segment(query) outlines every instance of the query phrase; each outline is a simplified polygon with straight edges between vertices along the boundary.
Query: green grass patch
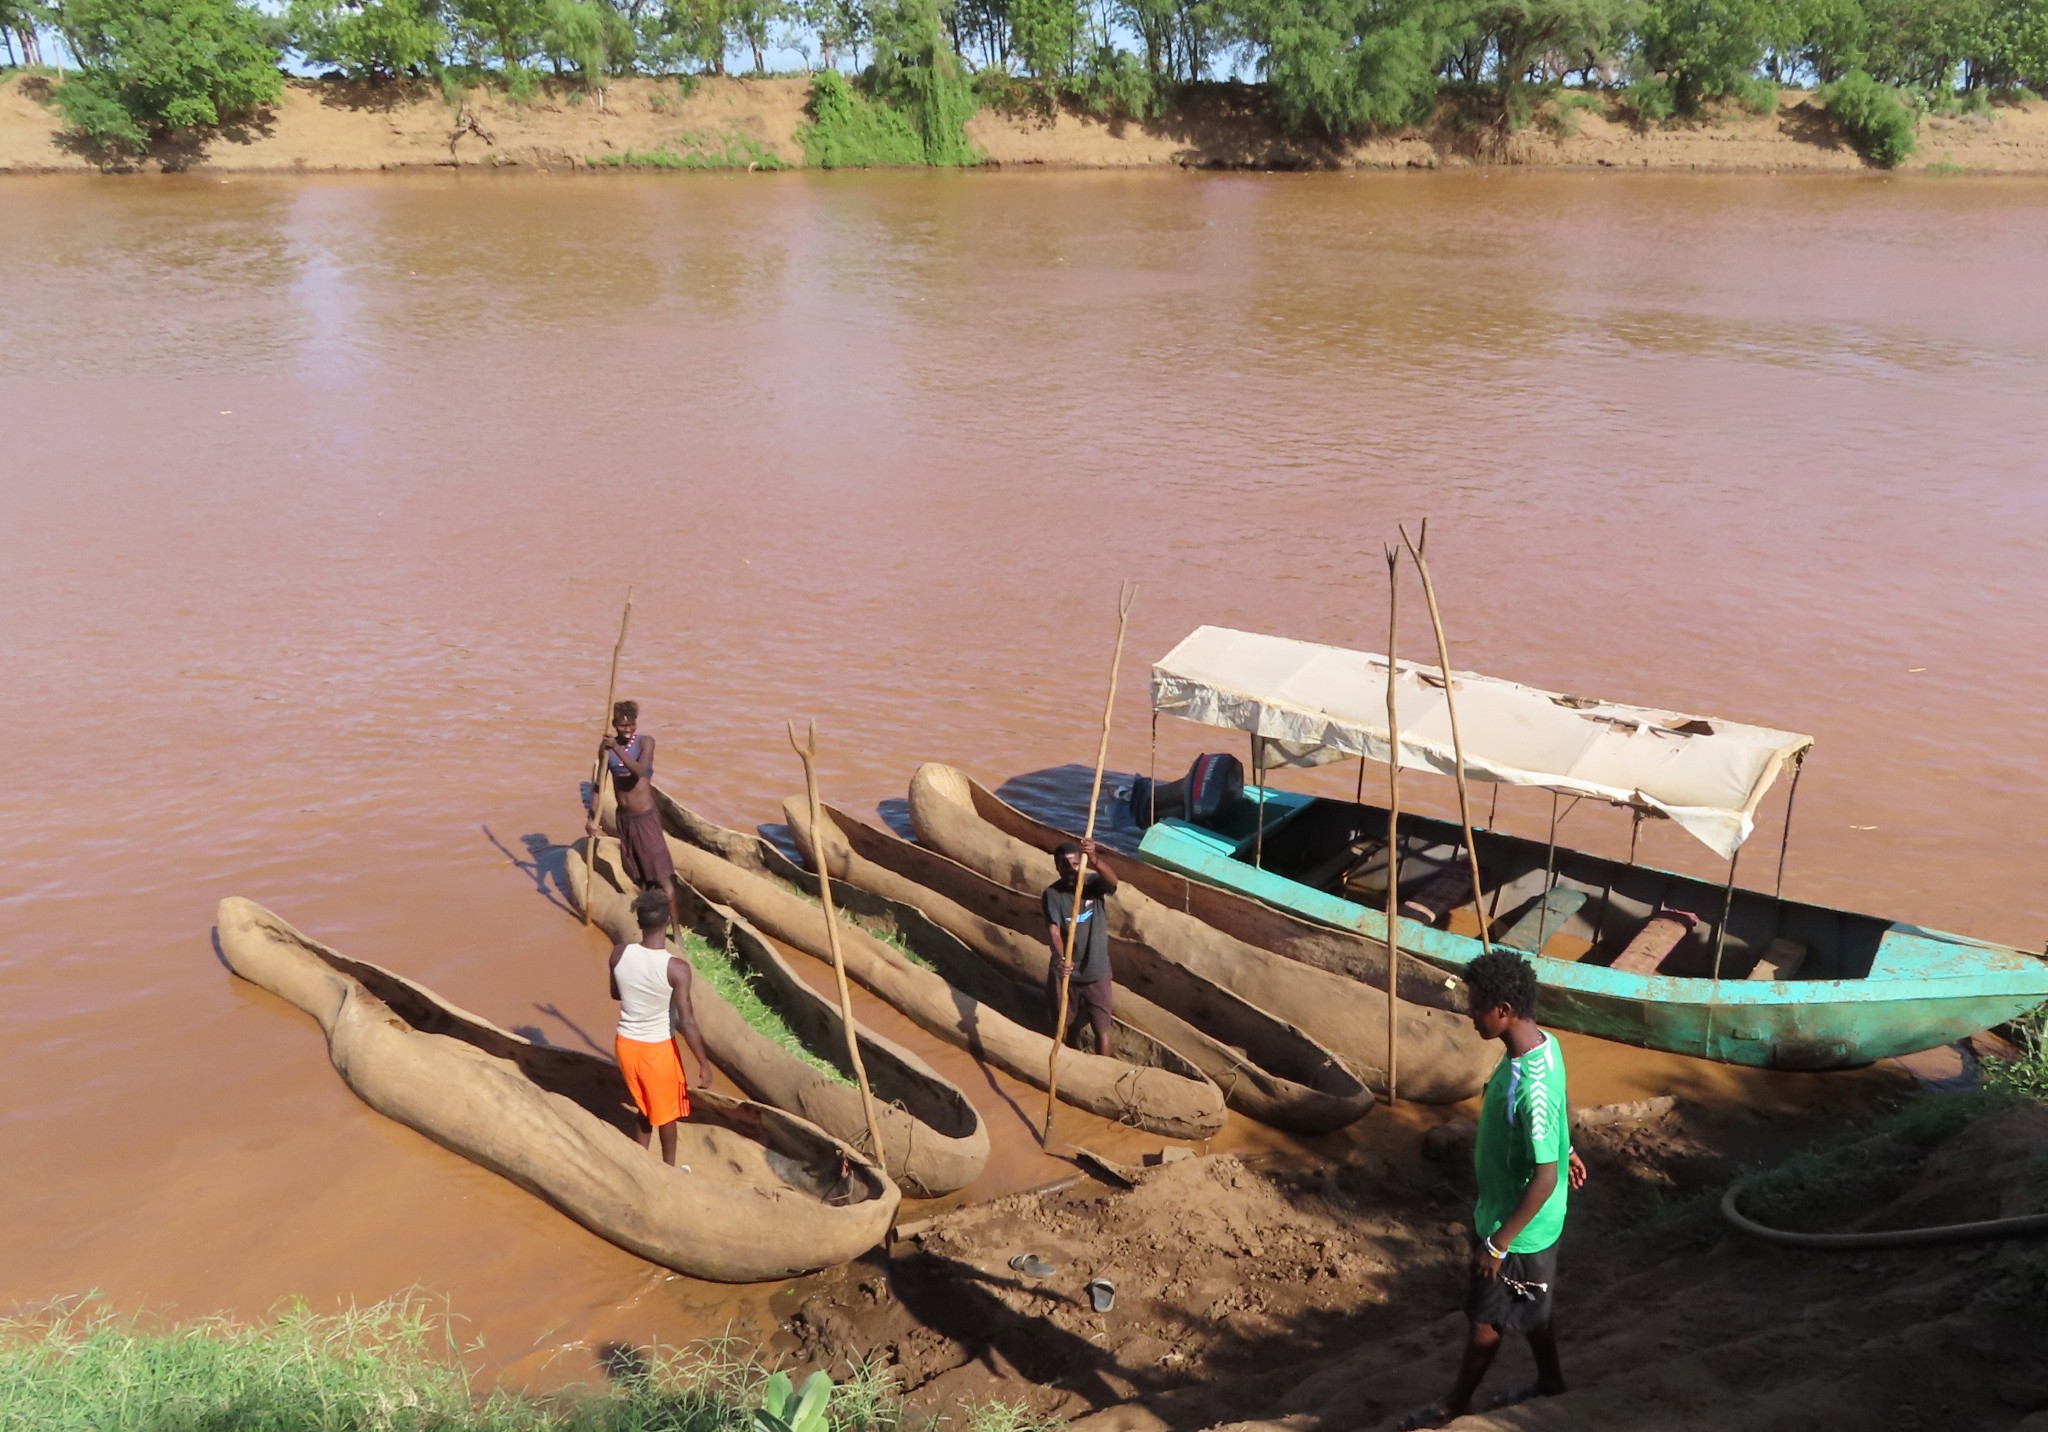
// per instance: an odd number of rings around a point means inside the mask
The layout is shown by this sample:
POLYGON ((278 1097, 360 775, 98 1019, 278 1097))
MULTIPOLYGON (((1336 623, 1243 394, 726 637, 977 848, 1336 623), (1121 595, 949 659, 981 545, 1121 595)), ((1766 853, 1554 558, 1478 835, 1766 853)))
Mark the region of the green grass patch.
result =
POLYGON ((652 151, 631 151, 597 157, 592 163, 605 167, 700 171, 721 170, 776 171, 792 167, 757 140, 744 134, 684 132, 670 147, 652 151))
MULTIPOLYGON (((882 923, 871 923, 857 919, 835 903, 835 914, 841 925, 876 939, 918 967, 937 974, 937 966, 909 945, 897 931, 882 923)), ((784 879, 783 885, 813 906, 822 908, 822 901, 815 891, 784 879)))
POLYGON ((2048 1006, 2014 1021, 2013 1028, 2020 1054, 2018 1060, 1987 1059, 1980 1066, 1981 1081, 1986 1091, 2048 1101, 2048 1006))
POLYGON ((682 943, 694 970, 701 975, 718 995, 735 1008, 751 1027, 789 1054, 838 1083, 849 1084, 850 1080, 804 1043, 766 996, 762 976, 744 964, 732 950, 721 950, 695 934, 686 934, 682 943))
MULTIPOLYGON (((608 1384, 567 1394, 532 1399, 502 1390, 481 1395, 466 1368, 454 1321, 413 1296, 337 1315, 318 1315, 294 1305, 265 1323, 214 1319, 163 1329, 115 1314, 89 1298, 0 1322, 0 1426, 53 1432, 608 1432, 744 1432, 776 1391, 769 1366, 730 1339, 632 1352, 614 1360, 608 1384)), ((908 1432, 886 1370, 863 1366, 828 1392, 821 1421, 827 1432, 908 1432)), ((1054 1425, 1004 1403, 957 1410, 945 1425, 971 1432, 1045 1432, 1054 1425)))

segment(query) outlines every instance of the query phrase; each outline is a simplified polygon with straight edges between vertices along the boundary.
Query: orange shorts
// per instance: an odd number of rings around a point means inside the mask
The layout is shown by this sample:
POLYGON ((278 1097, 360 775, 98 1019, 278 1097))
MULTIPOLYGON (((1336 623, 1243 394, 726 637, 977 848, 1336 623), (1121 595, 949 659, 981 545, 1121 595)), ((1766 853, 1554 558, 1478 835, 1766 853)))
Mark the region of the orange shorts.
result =
POLYGON ((673 1039, 656 1042, 643 1042, 615 1036, 615 1051, 618 1063, 634 1102, 652 1125, 658 1128, 688 1116, 690 1109, 687 1085, 680 1059, 673 1039))

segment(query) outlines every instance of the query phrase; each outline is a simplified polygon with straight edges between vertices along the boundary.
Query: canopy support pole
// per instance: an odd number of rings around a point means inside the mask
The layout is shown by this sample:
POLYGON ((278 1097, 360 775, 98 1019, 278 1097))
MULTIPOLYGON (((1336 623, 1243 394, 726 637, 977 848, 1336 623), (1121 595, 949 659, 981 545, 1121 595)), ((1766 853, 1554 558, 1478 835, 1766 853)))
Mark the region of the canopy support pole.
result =
POLYGON ((1155 705, 1151 715, 1150 766, 1150 785, 1148 789, 1148 828, 1157 823, 1157 738, 1159 713, 1155 705))
POLYGON ((1424 552, 1427 536, 1427 518, 1421 524, 1418 538, 1411 541, 1403 526, 1399 527, 1403 542, 1418 570, 1434 630, 1445 697, 1446 712, 1451 730, 1460 813, 1472 880, 1472 902, 1483 952, 1490 954, 1493 949, 1486 920, 1480 914, 1482 877, 1477 857, 1460 731, 1456 716, 1454 686, 1449 671, 1447 641, 1424 552))
POLYGON ((1731 914, 1736 872, 1740 851, 1739 847, 1730 858, 1728 880, 1725 888, 1723 912, 1716 935, 1713 969, 1714 993, 1708 1009, 1705 1045, 1700 1052, 1701 1057, 1712 1057, 1715 1037, 1715 1024, 1720 1004, 1719 987, 1729 919, 1731 914))
POLYGON ((1534 952, 1540 955, 1547 940, 1547 918, 1549 911, 1549 896, 1554 887, 1557 840, 1557 832, 1559 817, 1557 792, 1551 791, 1552 803, 1546 859, 1544 888, 1539 900, 1539 920, 1534 952))
POLYGON ((1718 986, 1721 976, 1722 963, 1735 886, 1736 871, 1740 853, 1740 848, 1731 856, 1727 881, 1724 894, 1724 909, 1716 936, 1713 975, 1716 986, 1716 998, 1718 1002, 1718 986))
MULTIPOLYGON (((1611 869, 1604 888, 1601 907, 1596 918, 1596 926, 1591 948, 1597 948, 1604 937, 1605 920, 1612 901, 1614 890, 1614 881, 1611 869)), ((1642 816, 1640 809, 1631 806, 1632 826, 1627 868, 1633 870, 1636 862, 1637 844, 1642 816)))
POLYGON ((1781 847, 1773 898, 1781 899, 1794 805, 1806 753, 1803 749, 1794 759, 1794 773, 1788 794, 1788 799, 1781 839, 1781 847))
POLYGON ((1390 545, 1384 547, 1390 583, 1390 603, 1386 705, 1390 759, 1388 763, 1389 799, 1387 833, 1386 947, 1387 957, 1387 1032, 1386 1098, 1390 1106, 1396 1102, 1398 1052, 1399 876, 1398 820, 1400 811, 1399 740, 1395 647, 1398 633, 1398 551, 1390 545))
POLYGON ((1256 804, 1256 825, 1254 846, 1255 868, 1262 869, 1265 792, 1264 777, 1258 735, 1254 731, 1250 738, 1254 780, 1258 793, 1256 804))

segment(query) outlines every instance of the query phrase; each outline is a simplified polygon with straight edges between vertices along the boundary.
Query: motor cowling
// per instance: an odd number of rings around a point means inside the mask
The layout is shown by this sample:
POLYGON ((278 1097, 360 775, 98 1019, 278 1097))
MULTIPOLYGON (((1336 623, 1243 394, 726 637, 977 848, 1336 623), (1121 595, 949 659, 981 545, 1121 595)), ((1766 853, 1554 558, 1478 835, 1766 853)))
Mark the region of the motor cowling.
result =
POLYGON ((1214 829, 1244 797, 1245 783, 1243 763, 1230 754, 1206 754, 1196 757, 1184 776, 1174 781, 1156 782, 1148 776, 1138 776, 1127 794, 1127 810, 1132 823, 1142 830, 1163 819, 1176 818, 1214 829))

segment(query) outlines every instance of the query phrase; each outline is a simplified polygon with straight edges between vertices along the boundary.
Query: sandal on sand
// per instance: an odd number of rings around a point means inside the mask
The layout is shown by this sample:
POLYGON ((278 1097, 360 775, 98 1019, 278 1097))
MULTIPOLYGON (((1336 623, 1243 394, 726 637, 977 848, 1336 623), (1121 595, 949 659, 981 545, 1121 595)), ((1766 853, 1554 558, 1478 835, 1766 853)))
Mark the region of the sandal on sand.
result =
POLYGON ((1113 1282, 1105 1277, 1096 1277, 1085 1286, 1094 1312, 1105 1313, 1113 1308, 1115 1301, 1115 1288, 1113 1282))
POLYGON ((1013 1256, 1009 1261, 1008 1266, 1031 1277, 1042 1278, 1050 1277, 1056 1270, 1055 1266, 1039 1257, 1036 1253, 1027 1252, 1013 1256))

